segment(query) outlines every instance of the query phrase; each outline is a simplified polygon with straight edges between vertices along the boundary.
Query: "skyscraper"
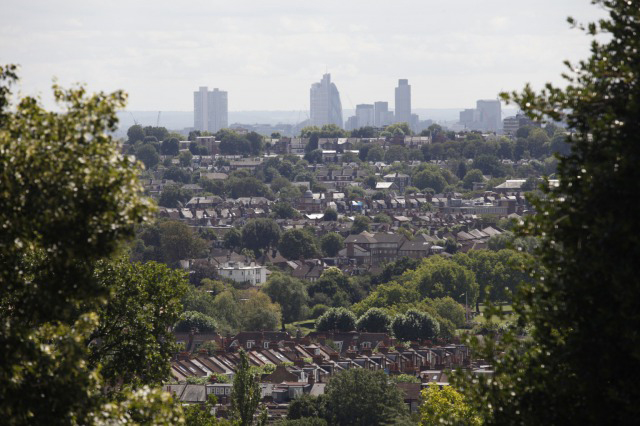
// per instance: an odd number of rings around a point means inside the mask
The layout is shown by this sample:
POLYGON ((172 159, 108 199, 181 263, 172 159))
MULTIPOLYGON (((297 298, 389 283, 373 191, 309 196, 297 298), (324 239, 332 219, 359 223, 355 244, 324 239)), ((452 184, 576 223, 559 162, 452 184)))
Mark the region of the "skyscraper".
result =
POLYGON ((369 126, 374 126, 374 104, 356 104, 356 109, 357 125, 359 128, 369 126))
POLYGON ((331 82, 330 74, 324 74, 322 80, 318 83, 312 84, 310 91, 310 120, 312 125, 320 126, 328 124, 334 124, 341 128, 343 127, 342 108, 339 93, 335 84, 331 82))
POLYGON ((377 127, 382 127, 388 125, 392 123, 392 113, 389 112, 388 107, 388 102, 379 101, 374 103, 374 125, 377 127))
POLYGON ((395 88, 395 122, 405 122, 411 125, 411 87, 408 83, 408 79, 399 79, 398 83, 398 87, 395 88))
POLYGON ((501 104, 499 100, 478 100, 476 109, 478 112, 478 117, 482 131, 497 132, 502 129, 501 104))
POLYGON ((215 132, 228 126, 228 99, 226 91, 221 91, 216 87, 210 92, 206 86, 202 86, 198 91, 194 92, 194 128, 197 130, 215 132))

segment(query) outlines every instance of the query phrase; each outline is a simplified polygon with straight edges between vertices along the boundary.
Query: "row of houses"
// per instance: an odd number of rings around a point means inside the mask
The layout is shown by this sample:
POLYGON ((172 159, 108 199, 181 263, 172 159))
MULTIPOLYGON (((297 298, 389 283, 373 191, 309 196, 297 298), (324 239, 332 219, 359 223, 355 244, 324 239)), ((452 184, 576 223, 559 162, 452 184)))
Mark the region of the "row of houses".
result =
POLYGON ((448 385, 448 371, 458 368, 472 369, 480 374, 491 374, 491 369, 472 361, 468 347, 460 344, 434 344, 430 342, 401 344, 384 333, 334 332, 323 333, 315 332, 303 337, 299 335, 292 337, 286 332, 242 332, 232 336, 223 337, 216 333, 206 334, 178 333, 175 338, 186 348, 172 360, 172 373, 175 383, 166 385, 164 389, 170 392, 184 404, 203 404, 209 394, 216 395, 218 402, 217 408, 223 413, 230 403, 233 378, 239 364, 239 348, 246 351, 251 366, 267 371, 260 378, 262 402, 267 406, 271 419, 276 420, 284 416, 291 401, 303 394, 322 395, 327 382, 336 374, 349 369, 381 370, 390 375, 407 374, 417 377, 416 383, 398 385, 405 394, 405 401, 413 411, 418 410, 420 390, 430 383, 436 383, 442 386, 448 385), (191 378, 206 378, 208 383, 200 385, 185 384, 191 378), (216 351, 204 350, 200 347, 207 342, 215 342, 216 351))

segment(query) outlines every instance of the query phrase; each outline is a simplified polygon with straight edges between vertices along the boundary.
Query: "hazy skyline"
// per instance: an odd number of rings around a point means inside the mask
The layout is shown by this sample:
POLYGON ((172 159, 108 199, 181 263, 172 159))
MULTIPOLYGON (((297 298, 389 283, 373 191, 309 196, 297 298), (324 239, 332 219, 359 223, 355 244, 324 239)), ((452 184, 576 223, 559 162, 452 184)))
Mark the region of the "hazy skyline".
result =
POLYGON ((477 99, 493 99, 500 90, 520 89, 527 81, 538 87, 548 81, 559 82, 563 59, 575 60, 587 56, 590 40, 565 22, 568 14, 582 20, 593 19, 598 10, 585 0, 523 2, 462 0, 446 2, 426 1, 332 1, 314 2, 286 1, 246 1, 236 4, 214 1, 84 1, 3 0, 0 18, 0 61, 21 64, 19 89, 25 94, 40 94, 50 107, 50 87, 54 76, 64 85, 83 81, 91 91, 123 89, 129 93, 128 110, 192 111, 194 91, 200 86, 217 87, 229 93, 229 110, 309 110, 309 87, 329 71, 340 92, 343 108, 354 109, 356 104, 387 100, 394 109, 394 89, 399 78, 407 78, 412 86, 413 108, 473 108, 477 99))

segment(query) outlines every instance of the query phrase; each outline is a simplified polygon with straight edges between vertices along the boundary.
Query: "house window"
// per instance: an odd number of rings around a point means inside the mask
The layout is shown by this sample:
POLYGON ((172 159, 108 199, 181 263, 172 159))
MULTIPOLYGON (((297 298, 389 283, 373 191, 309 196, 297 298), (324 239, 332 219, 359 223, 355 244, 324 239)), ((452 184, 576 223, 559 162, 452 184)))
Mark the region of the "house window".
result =
POLYGON ((255 345, 255 341, 251 340, 249 341, 247 341, 246 345, 247 349, 250 349, 255 345))
POLYGON ((269 347, 269 342, 264 342, 263 345, 265 349, 268 349, 269 347))
POLYGON ((368 349, 371 348, 371 342, 367 342, 369 341, 365 342, 362 342, 362 346, 364 349, 368 349))

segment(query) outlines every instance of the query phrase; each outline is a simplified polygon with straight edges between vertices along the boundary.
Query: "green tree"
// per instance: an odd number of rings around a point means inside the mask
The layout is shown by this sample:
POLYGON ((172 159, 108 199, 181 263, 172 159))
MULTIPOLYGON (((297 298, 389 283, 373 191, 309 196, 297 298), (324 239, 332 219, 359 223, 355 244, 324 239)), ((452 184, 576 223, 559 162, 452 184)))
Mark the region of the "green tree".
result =
POLYGON ((447 184, 446 180, 444 178, 439 170, 426 169, 419 172, 414 176, 413 180, 413 184, 422 190, 427 188, 431 188, 437 193, 441 193, 447 184))
POLYGON ((361 215, 357 215, 354 219, 350 232, 352 233, 350 234, 358 234, 364 231, 369 231, 369 225, 371 221, 367 216, 361 215))
POLYGON ((261 391, 259 383, 255 374, 250 367, 249 358, 245 351, 241 349, 239 352, 239 361, 234 378, 231 396, 231 408, 233 419, 241 426, 250 426, 255 424, 254 417, 259 405, 261 397, 261 391))
POLYGON ((168 220, 159 223, 160 235, 160 248, 164 262, 173 267, 177 266, 180 260, 195 258, 200 257, 206 249, 206 242, 200 238, 185 223, 178 221, 168 220))
POLYGON ((181 190, 181 185, 171 184, 173 185, 166 185, 163 190, 159 200, 158 201, 158 205, 163 207, 172 208, 178 208, 181 204, 183 205, 191 198, 189 192, 181 190))
POLYGON ((439 316, 450 321, 458 328, 464 327, 466 321, 465 308, 451 297, 445 297, 443 298, 439 298, 433 299, 433 306, 439 316))
POLYGON ((479 183, 484 182, 484 178, 482 170, 477 169, 471 169, 464 175, 463 180, 463 184, 464 188, 469 190, 473 189, 473 184, 477 182, 479 183))
POLYGON ((391 327, 396 338, 405 341, 418 341, 435 338, 440 333, 440 326, 437 320, 427 313, 413 309, 409 309, 404 315, 398 315, 392 320, 391 327))
POLYGON ((264 293, 256 291, 247 291, 248 300, 243 301, 240 305, 240 312, 242 325, 242 329, 248 331, 271 330, 275 330, 282 321, 282 315, 280 306, 272 302, 269 296, 264 293))
POLYGON ((208 333, 216 331, 217 327, 216 321, 211 317, 202 313, 194 311, 186 311, 181 316, 179 321, 175 325, 175 330, 181 332, 189 332, 195 329, 197 332, 208 333))
POLYGON ((159 161, 159 157, 156 148, 151 144, 145 144, 141 146, 136 150, 136 158, 144 164, 147 169, 151 169, 157 165, 159 161))
POLYGON ((384 156, 384 151, 380 146, 376 145, 374 145, 368 149, 366 156, 366 161, 371 162, 378 162, 383 160, 384 156))
POLYGON ((262 290, 270 297, 272 301, 279 304, 282 310, 282 328, 289 323, 302 319, 305 312, 308 299, 307 291, 303 282, 290 276, 275 272, 271 275, 262 290))
POLYGON ((344 247, 344 239, 341 235, 334 232, 331 232, 324 235, 320 240, 320 244, 322 251, 325 255, 329 257, 333 257, 337 255, 340 250, 344 247))
POLYGON ((376 425, 389 424, 400 421, 403 417, 408 416, 408 411, 404 403, 403 395, 397 386, 389 380, 387 374, 380 370, 374 371, 361 368, 355 368, 342 371, 331 378, 325 389, 325 401, 327 413, 327 418, 330 424, 345 425, 376 425))
POLYGON ((301 229, 289 229, 282 234, 278 245, 278 249, 283 256, 288 259, 296 259, 303 258, 307 259, 316 257, 319 253, 315 236, 310 233, 309 231, 301 229))
POLYGON ((326 221, 337 221, 338 217, 337 211, 335 209, 331 208, 327 208, 324 212, 323 220, 326 221))
POLYGON ((161 147, 161 154, 165 155, 176 156, 179 154, 179 140, 176 138, 171 138, 163 140, 161 147))
POLYGON ((391 323, 391 318, 383 309, 377 308, 371 308, 358 319, 356 326, 359 331, 385 333, 389 331, 391 323))
POLYGON ((287 414, 287 419, 292 420, 307 418, 323 418, 325 414, 324 409, 323 397, 318 397, 307 394, 304 394, 292 400, 289 406, 287 414))
POLYGON ((130 144, 134 144, 139 141, 143 141, 145 137, 145 133, 142 127, 142 126, 136 124, 136 125, 131 126, 127 131, 128 143, 130 144))
POLYGON ((188 151, 183 151, 179 153, 179 161, 181 166, 184 167, 190 167, 193 155, 188 151))
POLYGON ((425 426, 433 426, 446 424, 457 425, 480 426, 482 423, 481 418, 476 414, 471 406, 465 402, 463 395, 450 386, 440 386, 435 383, 430 383, 428 388, 422 390, 422 398, 423 402, 420 407, 420 425, 425 426))
POLYGON ((332 308, 327 311, 316 320, 316 329, 319 331, 329 331, 336 330, 345 332, 355 330, 356 326, 356 318, 353 313, 344 308, 332 308))
POLYGON ((104 383, 99 371, 88 362, 87 340, 99 325, 98 310, 111 299, 111 292, 93 274, 97 262, 111 256, 124 238, 132 235, 134 226, 150 213, 149 202, 142 197, 135 166, 124 156, 109 135, 116 131, 116 110, 123 108, 126 97, 122 92, 88 95, 82 86, 66 91, 54 85, 54 99, 59 105, 55 112, 44 110, 35 99, 27 97, 11 103, 11 85, 17 78, 14 66, 0 66, 0 204, 0 222, 3 228, 0 237, 0 302, 2 359, 0 363, 0 415, 6 424, 46 425, 53 422, 82 424, 134 422, 134 418, 146 417, 147 424, 168 424, 181 422, 180 410, 165 393, 143 387, 132 387, 119 393, 119 402, 110 401, 102 391, 104 383))
POLYGON ((276 222, 272 219, 267 219, 261 218, 248 221, 242 229, 242 246, 257 253, 261 250, 267 249, 271 247, 275 247, 280 238, 280 229, 276 222))
POLYGON ((446 259, 440 256, 433 256, 423 260, 416 270, 409 273, 407 277, 410 282, 420 293, 424 297, 434 298, 450 296, 455 300, 462 303, 466 300, 471 304, 475 303, 479 290, 473 272, 451 260, 446 259))
MULTIPOLYGON (((639 172, 640 146, 637 142, 640 92, 640 10, 636 2, 618 1, 595 1, 605 16, 597 22, 579 26, 593 37, 590 57, 575 64, 568 64, 567 87, 559 88, 549 84, 538 95, 529 87, 508 97, 520 105, 529 116, 538 120, 549 119, 566 123, 572 133, 566 137, 571 149, 569 156, 559 158, 558 169, 559 187, 548 187, 541 198, 532 200, 537 212, 528 222, 520 234, 540 236, 540 246, 535 252, 538 263, 530 271, 535 277, 534 283, 523 287, 515 305, 520 323, 529 325, 533 331, 530 339, 521 342, 510 335, 500 341, 508 347, 496 347, 504 353, 490 381, 480 380, 477 386, 468 387, 469 395, 486 422, 497 424, 634 424, 640 415, 639 390, 633 372, 639 369, 640 288, 635 265, 640 255, 637 233, 633 232, 640 210, 627 196, 640 190, 639 172), (619 201, 603 203, 605 199, 619 201)), ((496 359, 492 351, 483 351, 491 362, 496 359)))
POLYGON ((284 201, 280 201, 272 206, 272 213, 275 218, 280 219, 292 219, 296 218, 300 216, 299 212, 295 209, 292 206, 289 202, 284 201))
POLYGON ((144 264, 132 263, 122 258, 114 261, 99 263, 94 273, 97 280, 105 289, 109 289, 114 295, 98 312, 99 322, 87 341, 90 350, 89 361, 94 368, 101 366, 101 374, 112 389, 116 389, 124 383, 129 383, 134 380, 141 385, 159 385, 170 378, 170 366, 169 361, 175 350, 173 335, 168 331, 178 318, 182 309, 180 300, 186 288, 186 281, 182 272, 172 270, 163 265, 152 262, 144 264))
POLYGON ((242 235, 241 231, 236 228, 231 228, 224 234, 223 241, 223 246, 228 249, 234 250, 238 249, 242 247, 242 235))

